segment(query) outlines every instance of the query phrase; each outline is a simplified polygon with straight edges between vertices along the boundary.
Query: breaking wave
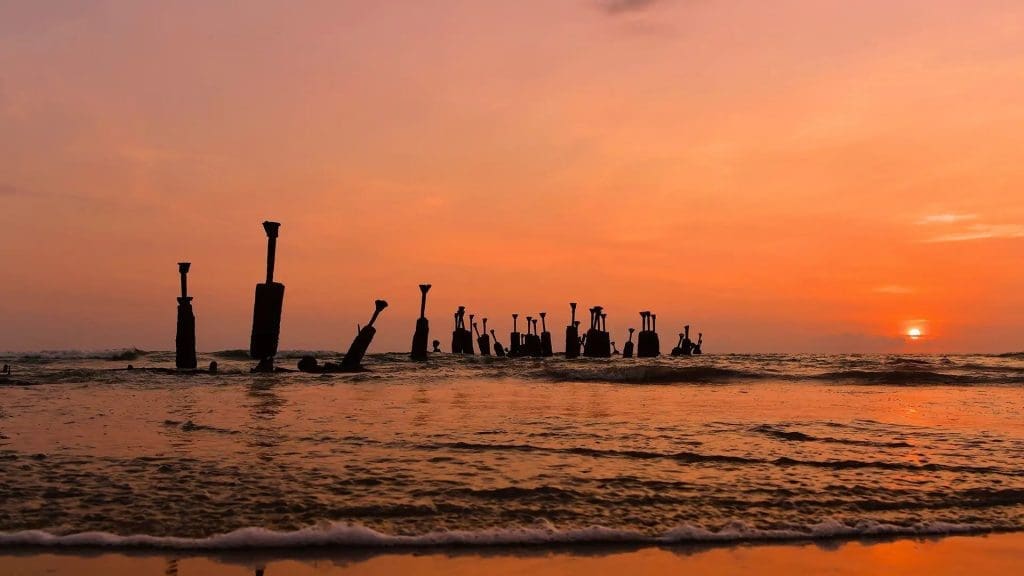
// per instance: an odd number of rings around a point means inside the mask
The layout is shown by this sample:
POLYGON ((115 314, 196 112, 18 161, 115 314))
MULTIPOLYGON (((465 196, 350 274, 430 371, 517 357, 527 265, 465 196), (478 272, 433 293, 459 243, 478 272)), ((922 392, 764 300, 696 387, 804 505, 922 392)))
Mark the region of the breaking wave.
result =
POLYGON ((543 378, 558 381, 604 382, 667 384, 676 383, 711 383, 761 379, 775 375, 744 370, 706 366, 696 366, 678 367, 658 365, 643 365, 623 366, 606 365, 599 367, 570 367, 546 368, 540 371, 537 375, 543 378))
POLYGON ((760 529, 738 521, 713 529, 690 525, 682 525, 657 535, 649 535, 641 532, 596 526, 563 530, 545 522, 535 527, 440 531, 417 535, 391 535, 364 526, 344 523, 330 523, 288 532, 251 527, 204 538, 144 535, 118 535, 105 532, 87 532, 59 535, 37 530, 0 533, 0 546, 144 548, 196 550, 269 549, 288 549, 318 547, 361 548, 434 547, 440 546, 473 547, 520 545, 542 546, 549 545, 614 543, 618 544, 659 545, 694 543, 730 544, 747 542, 821 540, 973 534, 995 531, 995 527, 985 525, 935 522, 900 525, 864 520, 850 524, 832 519, 797 529, 760 529))

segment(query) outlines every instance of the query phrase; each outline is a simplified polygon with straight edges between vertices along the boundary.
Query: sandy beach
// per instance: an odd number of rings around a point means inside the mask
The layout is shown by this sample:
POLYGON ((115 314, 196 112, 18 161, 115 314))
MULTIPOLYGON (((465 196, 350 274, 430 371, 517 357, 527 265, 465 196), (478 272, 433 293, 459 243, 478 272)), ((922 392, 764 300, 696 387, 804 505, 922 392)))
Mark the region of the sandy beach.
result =
POLYGON ((800 574, 861 575, 870 574, 909 575, 1014 574, 1024 569, 1024 533, 877 542, 862 541, 740 546, 717 548, 667 548, 615 549, 588 547, 571 549, 523 548, 514 549, 432 550, 385 553, 335 552, 320 549, 255 555, 244 551, 214 556, 147 553, 107 550, 7 550, 0 553, 0 572, 6 576, 53 575, 209 575, 226 576, 255 574, 260 569, 266 575, 378 575, 400 573, 426 575, 492 574, 496 575, 547 574, 589 575, 634 573, 651 575, 674 574, 718 575, 751 574, 774 575, 800 574))

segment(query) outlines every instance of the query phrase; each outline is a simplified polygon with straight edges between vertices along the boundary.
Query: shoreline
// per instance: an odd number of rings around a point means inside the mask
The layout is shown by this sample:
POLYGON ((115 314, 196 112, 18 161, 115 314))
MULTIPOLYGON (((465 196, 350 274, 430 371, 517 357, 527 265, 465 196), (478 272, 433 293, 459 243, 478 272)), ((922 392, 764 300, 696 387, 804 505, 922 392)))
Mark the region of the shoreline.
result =
POLYGON ((23 575, 36 574, 215 574, 219 575, 252 574, 324 574, 341 575, 398 573, 437 574, 569 574, 620 573, 626 569, 648 574, 672 574, 681 573, 717 575, 749 573, 790 574, 799 571, 845 575, 870 573, 947 575, 970 572, 977 575, 1012 573, 1024 569, 1024 531, 967 535, 774 542, 747 542, 728 545, 710 543, 663 545, 586 544, 549 546, 426 547, 415 549, 354 548, 339 550, 327 547, 295 549, 197 550, 116 549, 93 547, 0 547, 0 566, 5 574, 23 575))
POLYGON ((657 535, 646 535, 636 531, 595 526, 560 530, 550 526, 499 529, 438 531, 415 535, 393 535, 362 525, 336 522, 289 531, 280 531, 257 527, 248 527, 204 537, 157 536, 144 534, 122 535, 99 531, 53 534, 42 530, 0 531, 0 553, 12 549, 86 551, 90 550, 129 551, 164 553, 221 553, 258 551, 305 552, 347 550, 375 553, 400 552, 416 553, 435 550, 463 551, 512 549, 565 550, 610 547, 635 550, 652 547, 668 548, 685 547, 708 549, 738 546, 759 546, 777 544, 843 544, 849 542, 881 543, 901 540, 1017 534, 1024 538, 1024 529, 938 522, 901 526, 869 521, 848 524, 837 521, 823 521, 809 526, 807 531, 754 529, 742 523, 733 523, 716 531, 685 525, 657 535))

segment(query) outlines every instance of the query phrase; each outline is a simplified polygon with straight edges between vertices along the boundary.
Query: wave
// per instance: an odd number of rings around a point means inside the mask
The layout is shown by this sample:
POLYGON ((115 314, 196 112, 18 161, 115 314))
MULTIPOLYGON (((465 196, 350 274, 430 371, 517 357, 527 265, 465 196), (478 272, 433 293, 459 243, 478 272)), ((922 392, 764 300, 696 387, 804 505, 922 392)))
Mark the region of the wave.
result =
POLYGON ((829 437, 818 437, 798 431, 785 430, 769 425, 759 425, 750 429, 755 432, 778 439, 790 441, 831 443, 838 444, 887 448, 909 448, 914 446, 906 441, 877 441, 829 437))
POLYGON ((0 354, 0 358, 17 363, 28 364, 64 360, 109 360, 114 361, 133 360, 153 353, 133 347, 125 348, 98 350, 45 350, 37 352, 21 353, 6 353, 0 354))
POLYGON ((691 366, 681 367, 658 365, 635 365, 627 366, 605 365, 600 367, 580 366, 545 367, 532 375, 553 381, 651 384, 728 383, 770 379, 791 381, 808 380, 842 383, 853 383, 869 385, 932 385, 1009 384, 1024 383, 1024 369, 1002 367, 996 369, 978 366, 978 371, 959 374, 926 370, 916 368, 898 368, 886 370, 874 370, 852 369, 812 373, 761 371, 710 366, 691 366), (981 373, 980 369, 989 370, 989 374, 981 373))
POLYGON ((684 524, 655 536, 635 531, 597 526, 561 530, 546 522, 534 527, 439 531, 418 535, 391 535, 360 525, 333 523, 286 532, 257 527, 249 527, 205 538, 141 535, 119 535, 103 532, 87 532, 59 535, 37 530, 0 533, 0 546, 144 548, 193 550, 288 549, 319 547, 360 548, 433 547, 441 546, 474 547, 519 545, 550 545, 615 543, 619 544, 662 545, 693 543, 711 543, 730 544, 743 542, 825 540, 909 536, 932 536, 985 533, 997 530, 994 526, 940 522, 925 522, 907 525, 886 524, 871 520, 862 520, 852 524, 834 520, 828 520, 799 529, 760 529, 738 521, 716 529, 684 524))
POLYGON ((570 454, 601 458, 628 458, 644 460, 661 459, 693 464, 710 463, 809 467, 835 470, 866 469, 896 470, 912 472, 948 472, 972 474, 987 474, 1017 476, 1018 471, 1000 469, 995 467, 929 463, 919 464, 873 460, 806 460, 783 457, 768 459, 718 454, 705 454, 688 451, 666 453, 637 450, 622 450, 581 447, 560 448, 548 447, 526 444, 494 444, 463 442, 462 441, 418 446, 426 450, 442 448, 465 450, 481 450, 570 454))
POLYGON ((843 370, 817 374, 810 377, 810 379, 843 382, 852 382, 866 384, 891 385, 921 385, 940 384, 944 385, 986 383, 1024 383, 1024 374, 1010 375, 991 376, 978 374, 954 374, 924 370, 884 370, 880 371, 860 370, 843 370))
POLYGON ((696 366, 678 367, 658 365, 648 366, 641 365, 617 366, 607 364, 600 367, 546 367, 536 375, 558 381, 633 383, 667 384, 676 383, 714 383, 764 379, 775 375, 735 369, 708 366, 696 366))

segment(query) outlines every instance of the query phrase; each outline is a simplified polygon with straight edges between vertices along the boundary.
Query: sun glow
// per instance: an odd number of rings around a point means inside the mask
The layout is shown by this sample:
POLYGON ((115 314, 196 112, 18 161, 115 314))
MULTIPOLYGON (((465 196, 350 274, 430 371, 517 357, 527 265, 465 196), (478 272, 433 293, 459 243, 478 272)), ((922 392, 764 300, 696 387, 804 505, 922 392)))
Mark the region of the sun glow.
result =
POLYGON ((907 336, 911 339, 915 340, 921 338, 923 334, 922 330, 920 328, 912 327, 907 330, 907 336))

